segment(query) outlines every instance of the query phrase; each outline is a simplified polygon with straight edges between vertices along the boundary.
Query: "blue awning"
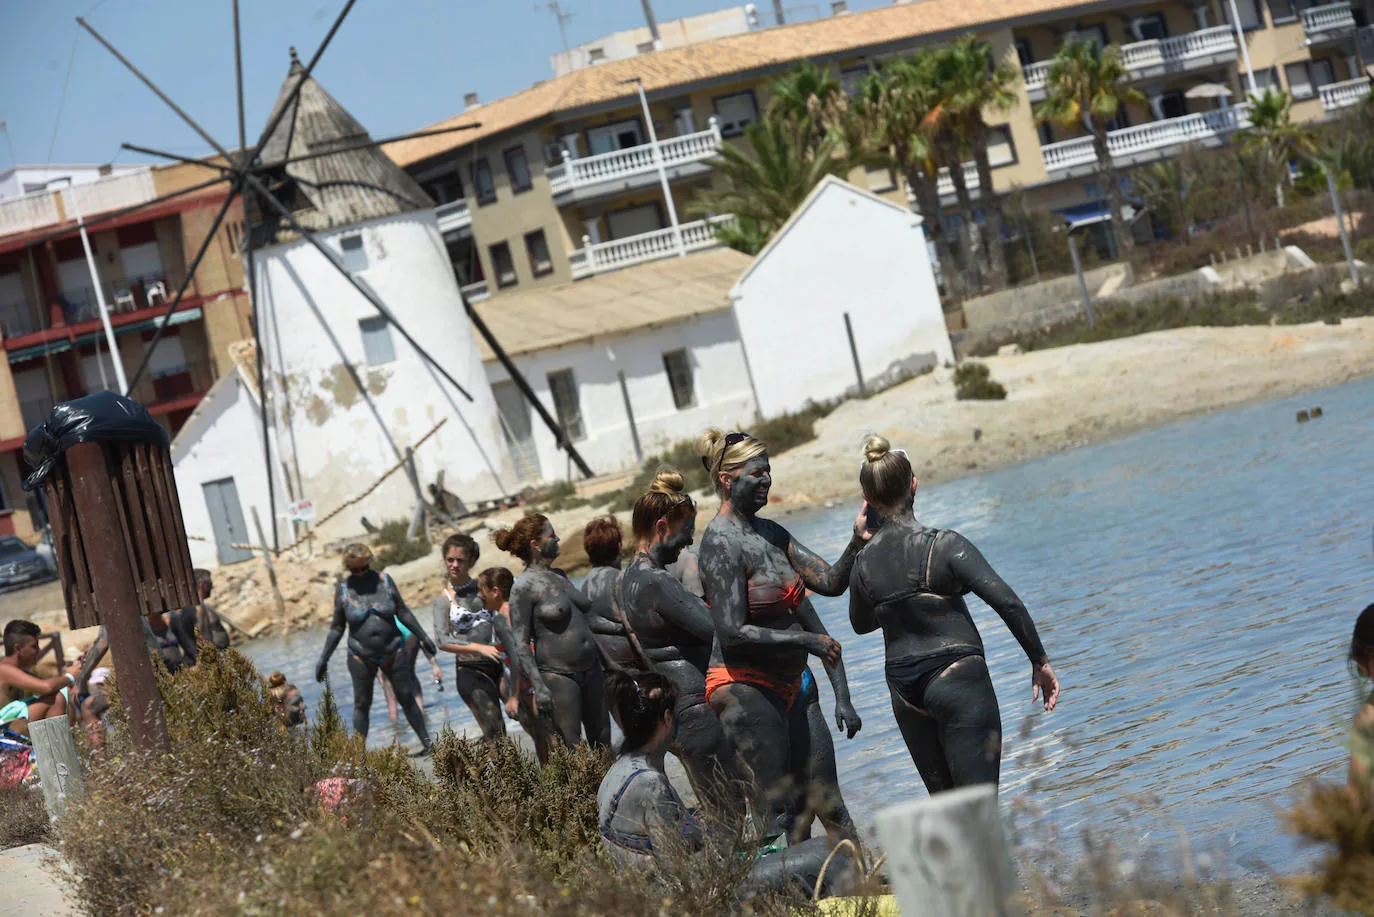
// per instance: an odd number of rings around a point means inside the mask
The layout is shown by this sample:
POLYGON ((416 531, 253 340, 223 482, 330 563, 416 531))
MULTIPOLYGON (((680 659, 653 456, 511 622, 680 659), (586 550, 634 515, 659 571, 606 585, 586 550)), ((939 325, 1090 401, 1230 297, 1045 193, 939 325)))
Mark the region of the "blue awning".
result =
MULTIPOLYGON (((8 356, 9 363, 14 364, 28 360, 69 350, 73 347, 104 341, 104 332, 102 328, 76 337, 75 341, 65 339, 38 344, 11 352, 8 356)), ((118 326, 113 329, 117 338, 128 334, 157 328, 162 322, 161 317, 118 326)), ((202 308, 196 307, 175 312, 166 323, 170 326, 200 319, 202 315, 202 308)))
POLYGON ((1110 216, 1109 202, 1104 200, 1074 206, 1057 211, 1060 216, 1065 219, 1071 229, 1109 220, 1110 216))

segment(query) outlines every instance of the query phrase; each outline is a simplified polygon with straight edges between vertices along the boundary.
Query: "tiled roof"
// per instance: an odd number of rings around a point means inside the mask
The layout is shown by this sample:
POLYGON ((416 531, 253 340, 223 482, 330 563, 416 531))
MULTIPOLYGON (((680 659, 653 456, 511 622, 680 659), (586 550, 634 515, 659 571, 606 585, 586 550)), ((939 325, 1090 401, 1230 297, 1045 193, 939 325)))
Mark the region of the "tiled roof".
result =
POLYGON ((403 167, 543 118, 587 107, 632 98, 635 89, 623 81, 639 76, 647 93, 784 65, 805 59, 841 55, 847 51, 896 44, 925 36, 958 33, 1004 21, 1085 5, 1083 0, 924 0, 745 33, 586 67, 480 106, 436 124, 434 128, 480 123, 474 130, 404 141, 387 146, 388 155, 403 167))
MULTIPOLYGON (((747 255, 724 247, 681 257, 668 258, 577 281, 521 292, 503 294, 473 307, 508 354, 513 357, 662 326, 729 307, 728 292, 752 259, 747 255)), ((483 338, 477 335, 483 362, 496 359, 483 338)))

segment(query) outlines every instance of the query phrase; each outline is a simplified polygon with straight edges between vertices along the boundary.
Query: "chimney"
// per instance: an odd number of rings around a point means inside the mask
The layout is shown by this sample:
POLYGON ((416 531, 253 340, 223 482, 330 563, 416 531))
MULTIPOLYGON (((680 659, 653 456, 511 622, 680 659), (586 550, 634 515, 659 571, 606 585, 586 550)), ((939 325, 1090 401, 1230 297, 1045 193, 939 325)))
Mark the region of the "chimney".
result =
POLYGON ((836 16, 848 13, 849 12, 847 0, 832 0, 831 7, 832 15, 836 16))
POLYGON ((477 92, 468 92, 464 94, 464 106, 465 110, 475 108, 480 106, 479 96, 477 92))

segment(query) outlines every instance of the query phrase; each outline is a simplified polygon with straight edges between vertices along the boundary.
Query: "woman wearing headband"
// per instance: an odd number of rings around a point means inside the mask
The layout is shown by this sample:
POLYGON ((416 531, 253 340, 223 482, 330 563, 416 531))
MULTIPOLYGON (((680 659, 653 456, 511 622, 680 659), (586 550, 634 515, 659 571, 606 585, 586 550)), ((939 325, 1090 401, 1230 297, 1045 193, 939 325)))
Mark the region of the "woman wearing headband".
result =
POLYGON ((854 558, 868 536, 864 509, 860 509, 849 544, 833 566, 795 540, 783 526, 757 515, 767 504, 772 483, 767 445, 748 434, 708 430, 698 442, 698 451, 721 499, 719 512, 706 529, 699 554, 701 574, 714 625, 714 644, 706 683, 708 702, 755 777, 754 807, 768 833, 793 833, 801 788, 806 786, 811 748, 805 705, 797 702, 808 655, 821 657, 836 694, 836 724, 852 738, 862 724, 850 701, 838 642, 831 638, 806 596, 807 589, 832 597, 846 590, 854 558))
POLYGON ((365 738, 368 732, 374 680, 379 671, 387 676, 410 725, 423 745, 417 756, 429 754, 430 739, 423 715, 416 702, 403 635, 397 623, 402 623, 419 638, 421 647, 431 656, 437 649, 414 617, 390 575, 371 570, 372 552, 368 546, 354 542, 345 549, 344 561, 348 574, 336 587, 334 616, 316 671, 317 682, 326 680, 328 660, 348 628, 348 648, 347 665, 353 687, 354 701, 353 721, 355 730, 365 738))
POLYGON ((743 817, 744 800, 740 789, 747 776, 715 713, 706 703, 706 678, 714 633, 710 611, 703 600, 686 589, 668 569, 693 541, 697 508, 684 490, 683 475, 671 468, 661 468, 649 488, 634 504, 632 522, 637 552, 618 582, 617 605, 624 613, 635 652, 646 654, 641 668, 655 670, 676 685, 675 727, 667 748, 682 761, 697 797, 729 820, 743 817))
POLYGON ((531 681, 535 703, 541 716, 550 716, 557 735, 569 746, 577 745, 585 728, 588 744, 610 747, 610 722, 603 691, 603 672, 599 654, 586 619, 588 601, 563 572, 551 566, 559 553, 559 539, 545 515, 528 513, 509 529, 498 531, 492 537, 498 547, 524 561, 525 568, 512 587, 509 601, 512 625, 524 670, 531 681))
POLYGON ((858 635, 882 628, 886 647, 886 672, 895 717, 917 768, 930 794, 978 783, 999 782, 1002 722, 985 658, 982 640, 963 599, 971 591, 1000 615, 1030 660, 1034 702, 1043 694, 1044 709, 1054 710, 1060 687, 1032 620, 1023 603, 968 540, 955 532, 928 527, 916 520, 913 508, 917 485, 909 459, 904 451, 891 451, 887 440, 874 435, 867 442, 859 479, 866 500, 880 518, 879 528, 855 565, 851 582, 850 620, 858 635))

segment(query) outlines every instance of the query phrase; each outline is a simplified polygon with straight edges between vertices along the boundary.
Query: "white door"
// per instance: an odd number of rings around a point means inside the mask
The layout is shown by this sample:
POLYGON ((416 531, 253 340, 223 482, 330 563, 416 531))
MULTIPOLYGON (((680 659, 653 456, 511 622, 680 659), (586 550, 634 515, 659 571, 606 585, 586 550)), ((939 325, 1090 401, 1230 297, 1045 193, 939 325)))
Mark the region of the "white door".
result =
POLYGON ((503 435, 514 464, 518 478, 523 483, 537 482, 540 477, 540 464, 532 433, 532 424, 530 408, 523 395, 512 381, 501 381, 491 386, 502 422, 503 435))

